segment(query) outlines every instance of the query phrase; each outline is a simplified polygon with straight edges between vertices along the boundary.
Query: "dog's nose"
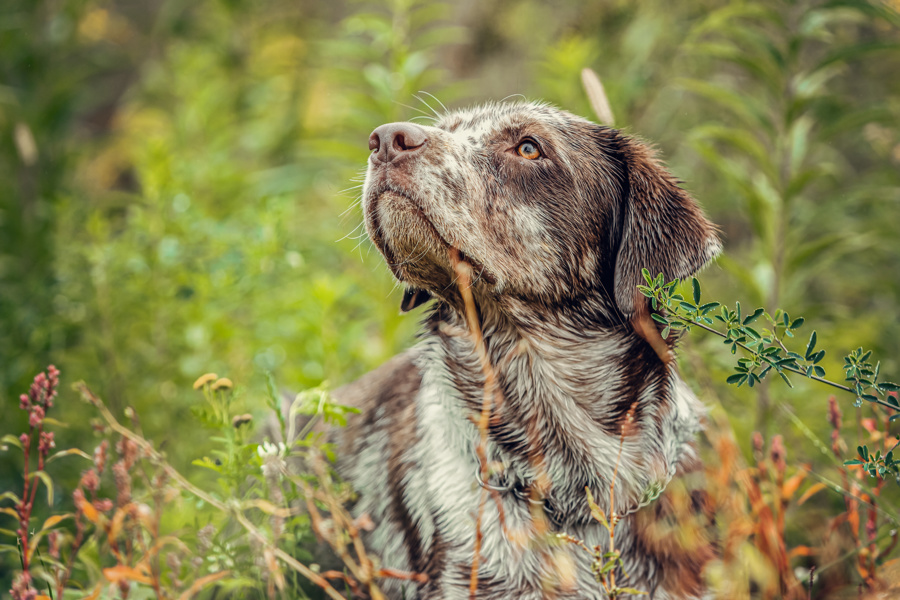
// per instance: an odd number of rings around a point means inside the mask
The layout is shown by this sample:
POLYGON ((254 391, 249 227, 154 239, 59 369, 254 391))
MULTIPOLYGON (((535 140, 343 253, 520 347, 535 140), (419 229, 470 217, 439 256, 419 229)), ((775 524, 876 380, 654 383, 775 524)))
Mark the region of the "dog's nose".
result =
POLYGON ((374 152, 375 157, 380 161, 386 163, 392 162, 400 157, 407 157, 419 151, 427 141, 427 135, 424 129, 412 123, 403 122, 382 125, 376 128, 369 137, 369 149, 374 152))

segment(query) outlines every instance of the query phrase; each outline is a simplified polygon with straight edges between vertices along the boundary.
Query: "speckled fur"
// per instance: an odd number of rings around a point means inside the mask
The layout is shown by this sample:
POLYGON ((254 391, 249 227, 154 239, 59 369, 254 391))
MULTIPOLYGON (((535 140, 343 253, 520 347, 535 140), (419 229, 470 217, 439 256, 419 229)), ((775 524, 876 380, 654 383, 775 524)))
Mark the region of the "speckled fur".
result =
MULTIPOLYGON (((477 269, 473 287, 488 350, 502 387, 503 403, 490 430, 489 457, 505 467, 490 483, 506 489, 502 501, 509 529, 529 531, 533 524, 527 490, 536 477, 536 457, 540 456, 552 484, 543 507, 554 529, 605 548, 607 532, 589 516, 584 489, 587 485, 606 509, 623 419, 630 406, 635 405, 635 425, 624 440, 615 493, 616 511, 626 515, 615 533, 629 576, 626 584, 648 592, 656 600, 703 597, 702 566, 712 555, 709 544, 653 528, 660 523, 680 520, 671 486, 661 498, 634 513, 646 491, 700 469, 693 440, 700 427, 702 407, 671 365, 666 365, 629 323, 637 310, 646 310, 645 299, 635 293, 642 266, 671 278, 690 276, 720 251, 714 227, 645 145, 619 132, 540 103, 493 104, 448 114, 424 130, 428 141, 413 156, 387 163, 371 157, 362 196, 367 232, 397 278, 408 287, 427 291, 434 298, 419 345, 337 392, 337 401, 364 409, 342 435, 345 448, 341 470, 361 494, 355 511, 368 513, 377 525, 366 541, 386 566, 429 574, 428 584, 386 581, 383 589, 392 598, 467 598, 475 535, 474 516, 480 497, 475 450, 478 433, 470 418, 481 408, 484 378, 461 312, 462 304, 448 259, 448 244, 458 248, 477 269), (529 162, 514 151, 525 137, 540 145, 544 157, 529 162)), ((504 536, 494 503, 486 503, 478 599, 543 598, 553 574, 540 553, 504 536)), ((578 572, 575 589, 555 589, 556 598, 604 598, 583 551, 569 547, 578 572)))

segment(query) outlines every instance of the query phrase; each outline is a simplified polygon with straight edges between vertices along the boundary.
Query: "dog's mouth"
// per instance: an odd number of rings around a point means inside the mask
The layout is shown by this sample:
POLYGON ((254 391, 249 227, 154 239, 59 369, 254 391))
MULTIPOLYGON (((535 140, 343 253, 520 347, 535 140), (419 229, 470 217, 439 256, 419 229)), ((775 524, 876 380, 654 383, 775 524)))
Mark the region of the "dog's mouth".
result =
POLYGON ((450 282, 455 281, 454 268, 449 254, 455 249, 460 260, 468 263, 477 278, 491 285, 496 284, 496 279, 482 262, 468 254, 456 244, 450 242, 418 202, 409 194, 393 187, 385 187, 371 192, 366 214, 372 241, 383 255, 396 278, 411 287, 404 298, 403 308, 411 303, 413 307, 424 302, 420 293, 443 295, 450 282), (382 212, 387 203, 395 209, 397 220, 388 227, 383 223, 382 212), (451 281, 446 281, 449 275, 451 281))

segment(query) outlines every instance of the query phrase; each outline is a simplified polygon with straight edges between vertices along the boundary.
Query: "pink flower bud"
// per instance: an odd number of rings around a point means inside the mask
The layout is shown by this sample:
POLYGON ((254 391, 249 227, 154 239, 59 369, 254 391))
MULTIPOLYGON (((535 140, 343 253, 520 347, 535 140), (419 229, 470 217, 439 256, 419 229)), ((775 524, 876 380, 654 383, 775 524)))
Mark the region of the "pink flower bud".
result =
POLYGON ((50 449, 55 447, 54 432, 47 432, 43 431, 41 433, 39 445, 39 452, 45 456, 46 456, 50 449))
POLYGON ((38 405, 32 405, 29 417, 29 425, 33 428, 39 427, 42 423, 45 416, 45 412, 42 406, 38 405))
POLYGON ((106 498, 96 500, 92 504, 98 511, 103 512, 109 511, 113 506, 113 500, 106 498))
POLYGON ((783 437, 780 435, 775 435, 772 440, 770 450, 770 457, 776 469, 779 473, 783 473, 786 468, 786 448, 783 442, 783 437))
POLYGON ((842 425, 842 415, 835 397, 831 396, 828 401, 828 421, 834 429, 839 430, 842 425))
POLYGON ((755 453, 759 454, 763 452, 764 440, 762 434, 757 431, 752 434, 752 443, 753 449, 755 453))
POLYGON ((108 440, 103 440, 101 444, 95 448, 93 458, 94 460, 94 464, 98 474, 102 474, 104 470, 107 459, 107 455, 109 444, 108 440))
POLYGON ((99 487, 100 481, 97 472, 93 468, 83 472, 79 485, 92 492, 95 493, 99 487))

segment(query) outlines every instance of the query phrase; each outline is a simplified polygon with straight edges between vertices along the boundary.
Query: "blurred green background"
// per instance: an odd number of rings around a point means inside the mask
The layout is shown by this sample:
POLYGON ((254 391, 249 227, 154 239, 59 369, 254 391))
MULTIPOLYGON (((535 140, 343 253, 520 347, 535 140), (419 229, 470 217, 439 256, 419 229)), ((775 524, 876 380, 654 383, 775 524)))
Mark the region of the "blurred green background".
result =
MULTIPOLYGON (((83 379, 117 411, 133 405, 145 431, 182 466, 205 451, 189 409, 200 400, 190 383, 208 370, 232 378, 246 410, 263 415, 264 372, 273 371, 280 385, 294 390, 349 381, 414 342, 417 315, 398 316, 399 292, 362 230, 358 197, 370 130, 379 124, 441 110, 431 93, 451 108, 519 93, 592 117, 579 77, 582 67, 593 67, 604 81, 619 127, 655 143, 666 161, 724 231, 725 255, 702 276, 705 299, 786 309, 819 331, 819 346, 831 350, 824 364, 831 378, 841 380, 840 355, 860 345, 873 350, 889 380, 900 379, 900 32, 897 0, 796 2, 463 0, 458 2, 266 0, 3 0, 0 14, 0 434, 22 432, 26 421, 16 405, 35 373, 51 362, 61 368, 63 386, 56 416, 70 424, 57 445, 92 448, 91 409, 76 400, 69 384, 83 379)), ((754 428, 786 435, 791 459, 828 473, 829 463, 777 406, 786 402, 812 431, 827 440, 827 387, 775 385, 752 390, 724 385, 733 358, 717 340, 697 332, 683 343, 683 369, 706 403, 722 408, 743 445, 754 428)), ((20 457, 0 452, 0 490, 20 487, 20 457)), ((850 396, 839 399, 852 416, 850 396)), ((859 424, 847 418, 852 439, 859 424)))

